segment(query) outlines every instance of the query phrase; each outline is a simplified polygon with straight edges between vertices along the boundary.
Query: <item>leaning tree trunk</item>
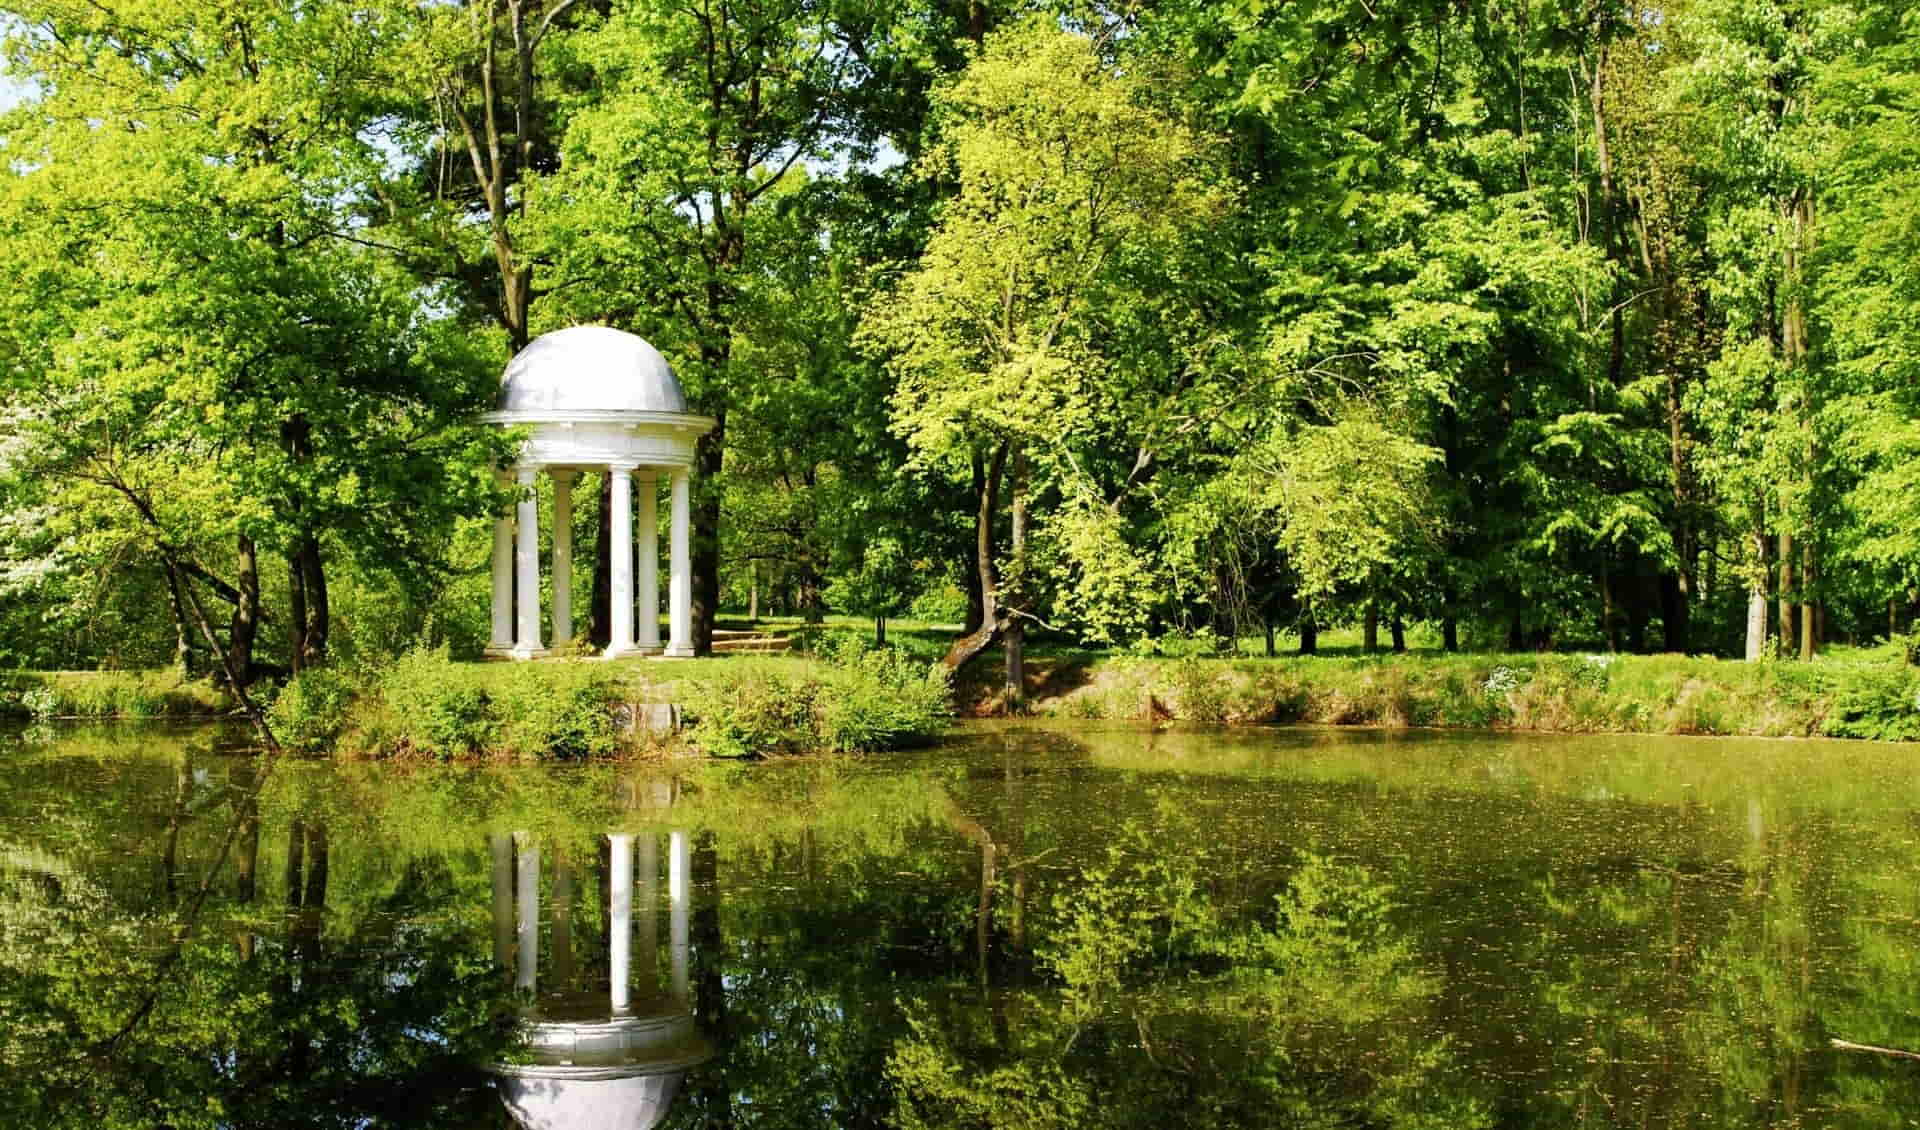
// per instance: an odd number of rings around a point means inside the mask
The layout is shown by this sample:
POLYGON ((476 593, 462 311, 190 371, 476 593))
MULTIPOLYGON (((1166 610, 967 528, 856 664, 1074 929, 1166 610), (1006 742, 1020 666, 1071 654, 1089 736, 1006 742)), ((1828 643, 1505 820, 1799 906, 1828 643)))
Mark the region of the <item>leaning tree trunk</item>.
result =
POLYGON ((182 582, 178 570, 169 562, 165 562, 163 570, 168 586, 171 610, 175 626, 175 655, 174 664, 182 678, 189 678, 193 675, 191 659, 192 651, 190 626, 181 591, 182 582))
POLYGON ((998 579, 994 561, 993 523, 998 510, 998 497, 1010 445, 1002 441, 996 448, 988 463, 986 474, 976 480, 979 485, 975 525, 974 570, 981 592, 981 619, 977 626, 954 640, 942 661, 949 670, 957 670, 996 642, 1005 626, 1003 612, 999 605, 998 579))

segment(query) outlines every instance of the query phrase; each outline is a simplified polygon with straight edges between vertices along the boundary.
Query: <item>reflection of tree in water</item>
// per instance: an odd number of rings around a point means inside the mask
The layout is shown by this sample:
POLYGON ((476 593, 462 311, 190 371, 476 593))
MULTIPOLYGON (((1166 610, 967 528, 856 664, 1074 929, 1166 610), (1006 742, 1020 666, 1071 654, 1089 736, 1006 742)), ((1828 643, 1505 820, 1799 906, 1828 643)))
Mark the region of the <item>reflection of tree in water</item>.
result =
MULTIPOLYGON (((1512 1125, 1880 1125, 1920 1104, 1913 1063, 1828 1051, 1828 1036, 1920 1049, 1920 877, 1910 817, 1830 784, 1818 803, 1763 800, 1757 820, 1727 787, 1690 801, 1663 764, 1507 761, 1526 773, 1482 774, 1483 756, 1397 761, 1351 740, 1299 767, 1247 739, 1243 766, 1189 735, 1133 733, 1108 741, 1008 730, 953 758, 765 765, 588 766, 566 772, 283 764, 257 799, 250 766, 193 746, 10 766, 0 801, 0 880, 0 1126, 505 1126, 505 1110, 469 1067, 499 1047, 518 969, 515 830, 543 852, 542 987, 607 967, 614 940, 612 827, 634 834, 635 875, 671 874, 669 829, 683 829, 694 908, 686 925, 688 996, 720 1058, 689 1073, 668 1125, 751 1128, 990 1125, 1473 1125, 1482 1109, 1512 1125), (105 1060, 97 1048, 138 1002, 229 826, 236 839, 178 973, 137 1038, 105 1060), (1340 864, 1296 852, 1321 844, 1340 864)), ((633 965, 667 974, 674 963, 668 891, 635 884, 632 913, 662 929, 633 931, 633 965)))
POLYGON ((1389 922, 1388 891, 1363 869, 1308 854, 1270 910, 1252 914, 1211 897, 1205 852, 1167 851, 1169 844, 1199 844, 1199 826, 1163 828, 1152 836, 1133 824, 1106 852, 1055 893, 1035 928, 1042 985, 994 990, 983 1001, 956 996, 911 1011, 911 1035, 896 1046, 887 1067, 897 1089, 895 1119, 903 1127, 1205 1126, 1259 1124, 1470 1127, 1486 1121, 1471 1099, 1448 1089, 1450 1057, 1424 1018, 1435 985, 1414 971, 1410 944, 1389 922))
POLYGON ((492 1119, 494 1101, 471 1064, 477 1051, 499 1044, 506 993, 476 960, 464 930, 438 913, 458 896, 459 881, 445 859, 420 856, 388 870, 388 882, 356 892, 350 912, 334 907, 331 865, 341 850, 324 818, 263 821, 250 764, 195 754, 177 758, 154 783, 168 799, 146 852, 160 878, 159 898, 129 899, 60 862, 62 854, 85 859, 104 835, 125 836, 126 811, 109 811, 63 826, 61 841, 36 850, 64 880, 55 895, 26 906, 10 865, 0 869, 0 964, 0 1124, 50 1130, 173 1127, 418 1125, 492 1119), (176 897, 204 880, 212 889, 190 934, 173 909, 176 897), (151 995, 154 1004, 125 1039, 111 1040, 151 995), (232 826, 232 849, 218 873, 206 869, 232 826), (183 937, 178 960, 166 965, 170 944, 183 937), (262 856, 275 854, 281 868, 262 867, 262 856))

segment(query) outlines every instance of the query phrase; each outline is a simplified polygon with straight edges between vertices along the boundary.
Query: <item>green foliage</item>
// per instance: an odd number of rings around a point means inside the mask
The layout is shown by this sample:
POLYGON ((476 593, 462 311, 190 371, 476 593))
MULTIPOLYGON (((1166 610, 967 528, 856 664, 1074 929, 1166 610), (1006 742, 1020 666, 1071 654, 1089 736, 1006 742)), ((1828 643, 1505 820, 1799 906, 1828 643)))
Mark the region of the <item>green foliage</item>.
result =
POLYGON ((1757 664, 1673 656, 1579 655, 1306 657, 1259 660, 1188 657, 1177 659, 1109 658, 1071 661, 1082 668, 1069 678, 1053 675, 1070 690, 1034 701, 1037 711, 1076 717, 1141 718, 1147 701, 1177 720, 1199 722, 1510 728, 1549 731, 1907 738, 1917 689, 1904 683, 1910 670, 1890 654, 1869 658, 1757 664))
POLYGON ((964 620, 968 610, 967 594, 955 583, 944 581, 930 585, 915 595, 907 611, 910 618, 924 622, 940 624, 958 624, 964 620))
POLYGON ((176 669, 136 671, 63 672, 0 672, 0 716, 95 718, 141 718, 206 716, 226 713, 234 709, 231 699, 214 680, 183 678, 176 669))
POLYGON ((293 678, 280 691, 268 713, 269 722, 277 738, 287 747, 307 752, 330 752, 348 723, 355 689, 350 679, 332 668, 309 668, 293 678))
POLYGON ((1825 721, 1824 731, 1828 736, 1898 741, 1920 740, 1920 674, 1907 668, 1863 672, 1850 679, 1837 695, 1825 721))
POLYGON ((818 664, 777 659, 729 661, 701 679, 682 681, 683 707, 692 721, 687 737, 697 747, 719 756, 754 756, 783 753, 856 753, 901 747, 927 740, 942 731, 952 710, 944 667, 926 665, 893 648, 872 648, 853 637, 842 637, 824 651, 818 664))
POLYGON ((496 749, 537 758, 601 756, 614 752, 619 746, 614 704, 619 694, 610 675, 594 665, 566 664, 515 664, 495 688, 488 706, 498 720, 496 749))
POLYGON ((399 747, 442 758, 469 756, 490 750, 498 732, 498 720, 493 707, 493 695, 470 676, 468 667, 452 663, 444 646, 437 649, 417 647, 402 655, 379 676, 379 694, 387 712, 385 719, 395 730, 381 737, 399 747))
POLYGON ((913 1127, 1056 1127, 1259 1123, 1280 1108, 1299 1112, 1304 1125, 1485 1126, 1490 1122, 1481 1103, 1439 1082, 1450 1057, 1415 1030, 1439 982, 1416 971, 1415 948, 1392 917, 1391 889, 1368 868, 1308 852, 1291 870, 1268 915, 1248 915, 1217 893, 1233 863, 1200 846, 1169 853, 1165 843, 1202 844, 1198 820, 1163 804, 1150 824, 1131 820, 1048 903, 1035 956, 1049 983, 1039 988, 1000 989, 1019 1003, 1005 1007, 1006 1022, 976 1028, 949 1013, 915 1010, 886 1064, 896 1091, 896 1123, 913 1127), (1147 1124, 1143 1096, 1177 1085, 1183 1109, 1147 1124), (1196 1078, 1177 1065, 1202 1054, 1216 1069, 1196 1078), (1137 1050, 1122 1063, 1088 1048, 1137 1050))

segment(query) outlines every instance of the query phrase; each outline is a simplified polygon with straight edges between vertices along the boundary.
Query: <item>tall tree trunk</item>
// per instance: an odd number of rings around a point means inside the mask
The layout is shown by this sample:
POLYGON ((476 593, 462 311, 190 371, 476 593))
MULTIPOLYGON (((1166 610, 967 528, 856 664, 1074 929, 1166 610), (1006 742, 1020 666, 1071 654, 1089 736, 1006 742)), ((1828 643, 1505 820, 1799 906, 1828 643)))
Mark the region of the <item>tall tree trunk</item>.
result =
MULTIPOLYGON (((703 832, 695 842, 691 860, 692 891, 703 895, 692 909, 689 937, 695 963, 694 1010, 702 1030, 719 1048, 732 1046, 730 1016, 727 1004, 727 950, 722 932, 720 899, 722 887, 718 880, 718 853, 713 832, 703 832)), ((707 1128, 726 1128, 734 1126, 733 1091, 722 1072, 708 1071, 696 1073, 703 1081, 697 1095, 707 1128)))
MULTIPOLYGON (((963 569, 963 586, 967 599, 967 613, 960 632, 962 636, 970 635, 981 627, 985 619, 984 591, 980 572, 975 568, 963 569)), ((971 492, 969 497, 977 500, 983 497, 987 487, 987 457, 977 448, 971 452, 971 492)))
POLYGON ((1379 616, 1376 602, 1370 597, 1365 604, 1363 622, 1363 651, 1368 654, 1373 654, 1378 650, 1379 638, 1379 616))
POLYGON ((1265 642, 1265 656, 1269 658, 1275 657, 1277 653, 1275 627, 1272 619, 1263 616, 1262 620, 1265 642))
POLYGON ((1390 628, 1392 649, 1395 654, 1403 654, 1407 651, 1405 625, 1403 619, 1397 614, 1390 619, 1390 628))
POLYGON ((1662 575, 1660 582, 1661 613, 1663 626, 1663 650, 1672 653, 1686 653, 1689 649, 1690 627, 1690 586, 1684 572, 1671 571, 1662 575))
POLYGON ((814 563, 811 553, 803 549, 794 567, 796 590, 796 606, 806 624, 820 624, 824 622, 825 611, 823 578, 814 563))
POLYGON ((330 616, 327 582, 317 539, 310 535, 300 539, 295 548, 288 556, 290 608, 289 613, 289 668, 294 674, 325 663, 330 616))
MULTIPOLYGON (((1795 627, 1796 613, 1793 600, 1795 594, 1793 540, 1790 533, 1783 529, 1778 536, 1778 590, 1777 595, 1778 653, 1781 658, 1793 657, 1795 650, 1795 627)), ((1782 522, 1786 522, 1787 508, 1782 506, 1782 522)))
POLYGON ((1316 655, 1318 648, 1318 628, 1311 606, 1303 609, 1298 621, 1299 642, 1297 650, 1298 655, 1316 655))
POLYGON ((228 652, 233 675, 242 687, 250 686, 254 679, 254 650, 260 615, 260 592, 257 553, 254 541, 245 534, 237 538, 235 589, 237 597, 231 619, 228 643, 228 652))
POLYGON ((994 644, 1005 626, 998 603, 998 579, 994 556, 994 522, 998 509, 998 499, 1010 446, 1003 442, 996 446, 983 475, 978 479, 979 487, 975 520, 975 539, 973 569, 981 591, 981 620, 976 627, 953 641, 942 661, 949 670, 956 670, 994 644))
POLYGON ((1455 617, 1450 615, 1443 617, 1441 624, 1444 650, 1449 654, 1458 652, 1459 648, 1458 623, 1455 617))
POLYGON ((299 559, 308 605, 308 614, 305 631, 305 666, 325 664, 329 649, 330 625, 330 600, 324 560, 318 537, 310 532, 302 541, 299 551, 299 559))
POLYGON ((1610 569, 1603 559, 1598 578, 1602 606, 1601 625, 1601 634, 1608 652, 1617 652, 1619 648, 1619 636, 1614 593, 1610 569))
MULTIPOLYGON (((692 609, 691 626, 695 653, 702 656, 711 654, 714 629, 719 609, 721 495, 719 487, 723 463, 725 432, 725 408, 717 405, 713 412, 716 423, 713 430, 699 440, 696 451, 697 476, 692 518, 692 609)), ((714 373, 724 373, 726 360, 723 354, 714 373)))
POLYGON ((307 650, 305 635, 308 614, 304 572, 297 553, 288 553, 287 560, 289 579, 289 612, 288 623, 289 645, 289 669, 296 677, 304 668, 304 660, 307 650))
POLYGON ((1816 568, 1814 546, 1812 539, 1803 539, 1801 543, 1802 562, 1801 571, 1801 614, 1800 659, 1809 661, 1814 658, 1820 645, 1818 617, 1819 604, 1816 587, 1816 568))
POLYGON ((1666 406, 1669 428, 1669 471, 1672 482, 1673 502, 1672 535, 1677 559, 1677 569, 1664 579, 1662 613, 1665 651, 1683 653, 1690 650, 1691 603, 1697 588, 1698 544, 1693 521, 1693 486, 1684 421, 1684 397, 1678 365, 1670 367, 1666 383, 1666 406))
POLYGON ((611 640, 610 618, 611 602, 610 588, 611 546, 610 526, 612 515, 611 488, 611 473, 601 473, 599 477, 598 501, 594 525, 595 531, 594 563, 590 603, 589 641, 596 646, 604 648, 611 640))
MULTIPOLYGON (((1015 443, 1012 450, 1009 483, 1011 512, 1010 560, 1014 569, 1015 584, 1006 596, 1012 612, 1024 611, 1028 593, 1024 571, 1027 533, 1027 456, 1023 445, 1015 443)), ((1016 614, 1010 616, 1002 635, 1005 663, 1004 695, 1006 712, 1010 714, 1023 712, 1025 697, 1024 651, 1025 619, 1016 614)))

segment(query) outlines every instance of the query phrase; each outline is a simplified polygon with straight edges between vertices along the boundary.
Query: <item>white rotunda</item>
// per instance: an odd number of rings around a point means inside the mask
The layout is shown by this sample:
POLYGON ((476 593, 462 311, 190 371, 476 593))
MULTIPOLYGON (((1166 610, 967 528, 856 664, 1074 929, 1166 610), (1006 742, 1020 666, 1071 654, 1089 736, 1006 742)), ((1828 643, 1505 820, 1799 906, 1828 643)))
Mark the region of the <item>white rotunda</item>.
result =
POLYGON ((605 657, 659 652, 672 657, 691 656, 690 474, 697 440, 714 427, 714 419, 688 412, 685 397, 666 359, 641 337, 607 327, 588 325, 560 330, 538 337, 512 359, 504 373, 497 409, 483 419, 502 426, 527 428, 528 436, 511 471, 502 472, 503 481, 517 482, 522 494, 513 514, 496 520, 492 564, 492 623, 488 655, 529 660, 549 653, 541 631, 537 483, 542 472, 552 479, 554 502, 551 627, 554 644, 573 638, 571 590, 572 486, 582 471, 610 475, 610 638, 605 657), (662 650, 658 628, 659 577, 658 490, 663 477, 670 485, 669 639, 662 650), (638 479, 637 570, 633 487, 638 479))

